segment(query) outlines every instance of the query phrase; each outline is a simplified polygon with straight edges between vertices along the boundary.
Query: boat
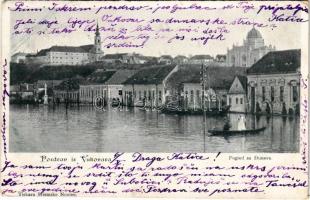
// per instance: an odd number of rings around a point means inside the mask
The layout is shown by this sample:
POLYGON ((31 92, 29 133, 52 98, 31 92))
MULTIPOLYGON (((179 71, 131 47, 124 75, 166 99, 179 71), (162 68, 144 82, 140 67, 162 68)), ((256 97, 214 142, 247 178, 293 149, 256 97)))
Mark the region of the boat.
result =
POLYGON ((242 134, 253 134, 258 133, 265 130, 266 128, 267 127, 264 127, 256 129, 238 130, 226 130, 212 129, 207 131, 212 134, 210 135, 212 136, 228 136, 242 134))
POLYGON ((168 106, 161 109, 161 112, 165 114, 185 115, 203 115, 204 113, 209 116, 209 115, 213 116, 212 115, 218 116, 216 115, 223 115, 227 114, 230 108, 230 105, 226 106, 223 106, 221 110, 217 109, 207 110, 203 111, 202 109, 196 109, 186 110, 179 107, 168 107, 168 106))

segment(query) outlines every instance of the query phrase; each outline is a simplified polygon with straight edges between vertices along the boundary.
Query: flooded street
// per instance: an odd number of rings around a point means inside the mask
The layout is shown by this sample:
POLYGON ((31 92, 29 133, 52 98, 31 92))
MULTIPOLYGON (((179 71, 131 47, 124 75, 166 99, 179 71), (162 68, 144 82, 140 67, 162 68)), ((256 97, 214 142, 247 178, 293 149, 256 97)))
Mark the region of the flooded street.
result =
MULTIPOLYGON (((247 129, 253 128, 268 127, 258 134, 238 135, 226 137, 220 136, 210 136, 207 130, 215 128, 223 128, 223 117, 207 117, 206 121, 206 137, 204 137, 203 124, 203 116, 182 116, 162 114, 155 111, 145 111, 138 108, 123 110, 108 108, 105 111, 99 110, 91 106, 69 107, 67 112, 63 105, 57 107, 38 105, 40 106, 26 105, 10 105, 10 141, 9 152, 114 152, 118 151, 131 152, 228 152, 234 152, 238 153, 245 152, 297 152, 299 145, 299 118, 285 118, 278 116, 269 118, 265 116, 257 117, 250 115, 245 116, 247 129)), ((233 125, 231 129, 235 129, 239 114, 229 114, 230 121, 233 125)))

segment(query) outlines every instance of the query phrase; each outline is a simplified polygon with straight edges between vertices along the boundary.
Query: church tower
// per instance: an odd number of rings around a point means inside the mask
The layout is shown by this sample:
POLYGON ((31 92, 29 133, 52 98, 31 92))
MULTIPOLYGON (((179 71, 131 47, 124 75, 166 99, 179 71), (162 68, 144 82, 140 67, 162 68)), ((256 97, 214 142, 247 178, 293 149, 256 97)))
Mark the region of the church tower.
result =
POLYGON ((101 37, 100 35, 98 23, 97 23, 95 35, 94 40, 94 59, 95 61, 99 61, 101 56, 102 56, 103 53, 101 49, 101 37))

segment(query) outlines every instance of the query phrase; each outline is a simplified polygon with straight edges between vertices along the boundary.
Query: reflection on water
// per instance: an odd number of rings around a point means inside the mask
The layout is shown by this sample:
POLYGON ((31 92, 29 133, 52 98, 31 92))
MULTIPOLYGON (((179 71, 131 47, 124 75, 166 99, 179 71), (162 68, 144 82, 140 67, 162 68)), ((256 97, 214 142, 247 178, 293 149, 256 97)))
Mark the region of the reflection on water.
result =
MULTIPOLYGON (((114 152, 118 151, 133 152, 137 151, 144 152, 203 152, 205 147, 205 152, 297 152, 299 147, 299 118, 289 118, 277 117, 267 118, 266 116, 256 117, 249 115, 246 116, 246 124, 247 128, 261 127, 266 126, 267 128, 258 134, 248 135, 242 135, 226 137, 216 136, 217 137, 207 135, 204 143, 202 116, 181 116, 161 114, 156 112, 144 111, 137 109, 125 110, 121 111, 111 108, 106 111, 101 111, 89 106, 77 107, 70 107, 67 112, 63 107, 54 107, 25 105, 21 106, 14 105, 10 105, 10 152, 114 152)), ((214 128, 223 128, 223 117, 207 117, 206 124, 206 130, 214 128)), ((236 128, 236 121, 239 114, 228 114, 233 126, 232 129, 236 128)))

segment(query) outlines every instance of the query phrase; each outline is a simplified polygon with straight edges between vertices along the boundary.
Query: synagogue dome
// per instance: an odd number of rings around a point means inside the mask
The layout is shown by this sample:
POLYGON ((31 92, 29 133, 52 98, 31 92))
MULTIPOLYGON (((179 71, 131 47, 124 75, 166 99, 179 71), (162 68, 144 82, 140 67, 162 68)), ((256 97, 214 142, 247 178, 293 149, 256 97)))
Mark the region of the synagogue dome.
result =
POLYGON ((252 38, 262 38, 262 36, 260 32, 253 27, 248 33, 247 35, 247 39, 252 38))

